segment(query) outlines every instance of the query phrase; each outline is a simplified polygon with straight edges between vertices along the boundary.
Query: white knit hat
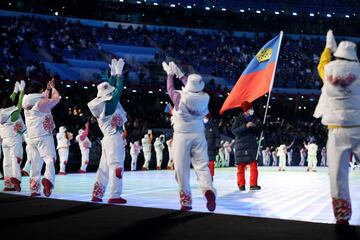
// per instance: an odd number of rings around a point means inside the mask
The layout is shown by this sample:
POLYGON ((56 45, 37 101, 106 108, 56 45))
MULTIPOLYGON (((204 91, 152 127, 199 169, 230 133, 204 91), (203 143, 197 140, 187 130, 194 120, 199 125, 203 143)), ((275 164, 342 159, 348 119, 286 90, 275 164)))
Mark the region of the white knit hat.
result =
POLYGON ((59 129, 60 134, 61 133, 65 133, 67 129, 65 128, 67 127, 61 126, 59 129))
POLYGON ((184 89, 190 92, 199 92, 203 90, 205 85, 205 84, 201 76, 197 74, 190 74, 188 77, 188 79, 184 89))
MULTIPOLYGON (((97 98, 109 98, 109 94, 111 99, 111 95, 110 95, 115 89, 115 87, 114 87, 107 82, 103 82, 98 85, 97 86, 98 93, 97 94, 97 98)), ((106 101, 105 99, 104 101, 106 101)))
POLYGON ((359 61, 357 55, 356 48, 356 44, 352 42, 348 41, 341 41, 335 53, 334 54, 335 57, 347 59, 348 60, 359 61))

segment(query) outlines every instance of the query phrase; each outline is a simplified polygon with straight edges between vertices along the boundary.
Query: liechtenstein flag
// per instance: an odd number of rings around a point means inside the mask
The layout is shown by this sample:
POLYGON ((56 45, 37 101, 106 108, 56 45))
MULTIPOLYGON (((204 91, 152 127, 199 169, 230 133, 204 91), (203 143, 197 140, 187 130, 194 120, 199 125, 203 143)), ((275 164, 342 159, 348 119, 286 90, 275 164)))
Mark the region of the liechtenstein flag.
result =
POLYGON ((252 60, 240 77, 230 93, 226 99, 219 113, 222 114, 227 110, 238 107, 245 101, 252 102, 258 98, 271 91, 277 63, 283 33, 281 30, 280 34, 265 44, 252 60))
POLYGON ((173 108, 172 107, 169 103, 167 104, 166 105, 164 112, 169 114, 172 115, 173 108))

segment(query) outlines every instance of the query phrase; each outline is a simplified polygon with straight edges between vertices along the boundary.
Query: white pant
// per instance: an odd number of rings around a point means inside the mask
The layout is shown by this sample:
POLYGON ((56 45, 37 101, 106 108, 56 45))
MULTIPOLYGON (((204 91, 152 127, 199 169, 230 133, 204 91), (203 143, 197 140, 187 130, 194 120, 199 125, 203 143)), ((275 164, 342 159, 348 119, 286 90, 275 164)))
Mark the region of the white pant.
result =
POLYGON ((326 160, 326 156, 322 156, 321 161, 321 166, 327 166, 326 160))
POLYGON ((225 155, 224 162, 224 167, 229 167, 230 163, 230 153, 226 151, 225 150, 224 157, 225 155))
POLYGON ((273 161, 272 166, 277 166, 278 164, 278 157, 273 155, 273 161))
POLYGON ((330 177, 331 195, 333 199, 334 214, 337 220, 347 220, 351 218, 351 206, 349 188, 349 162, 352 153, 358 158, 360 157, 360 127, 355 128, 341 128, 329 129, 328 133, 327 150, 327 155, 330 177))
POLYGON ((145 161, 143 165, 143 168, 148 169, 149 169, 149 166, 151 158, 151 151, 144 151, 143 154, 144 152, 144 157, 145 161))
POLYGON ((315 155, 309 155, 308 158, 308 169, 310 170, 314 170, 312 171, 316 170, 317 162, 317 156, 315 155))
POLYGON ((131 165, 131 171, 136 171, 137 163, 138 154, 131 154, 131 160, 132 158, 131 165))
POLYGON ((81 152, 82 159, 81 160, 81 165, 80 170, 85 171, 86 171, 89 161, 89 155, 90 149, 88 148, 80 148, 81 152))
POLYGON ((45 170, 44 177, 51 182, 54 187, 55 183, 55 172, 56 152, 55 148, 54 139, 52 135, 48 135, 36 138, 28 139, 28 145, 26 149, 28 157, 30 157, 31 161, 30 180, 30 189, 31 193, 40 193, 41 185, 40 187, 41 171, 44 163, 44 161, 46 165, 45 170))
POLYGON ((20 165, 22 160, 23 154, 22 139, 21 135, 13 138, 4 138, 3 141, 2 145, 4 156, 3 162, 4 180, 4 184, 6 188, 12 188, 14 187, 10 180, 11 178, 15 178, 20 181, 21 181, 21 170, 20 165))
POLYGON ((108 182, 109 182, 110 194, 109 192, 110 198, 119 198, 122 193, 122 180, 124 169, 124 148, 122 138, 122 134, 118 132, 118 133, 108 136, 104 136, 102 143, 102 153, 100 161, 99 168, 96 174, 96 179, 93 192, 93 196, 102 199, 105 192, 108 182))
MULTIPOLYGON (((25 164, 22 170, 27 171, 25 172, 30 173, 31 163, 31 159, 27 153, 27 159, 25 164)), ((28 149, 28 143, 26 146, 26 152, 28 152, 27 147, 28 149)))
POLYGON ((172 146, 172 155, 174 160, 176 177, 179 187, 181 199, 183 199, 182 195, 185 195, 190 201, 190 206, 191 204, 190 172, 190 164, 191 162, 196 173, 199 184, 202 191, 204 193, 208 190, 213 191, 216 195, 216 191, 212 183, 212 179, 208 165, 209 165, 209 160, 207 152, 207 142, 204 133, 184 133, 174 132, 172 146))
POLYGON ((61 148, 57 150, 59 151, 58 152, 60 161, 60 172, 61 172, 65 173, 66 171, 66 165, 68 160, 69 152, 69 148, 61 148))
POLYGON ((285 170, 286 164, 286 156, 287 155, 283 154, 279 156, 279 169, 284 170, 285 170))
POLYGON ((155 150, 157 163, 157 167, 160 167, 161 169, 161 165, 163 160, 163 151, 161 150, 155 150))
POLYGON ((170 168, 174 168, 174 164, 171 151, 171 146, 170 148, 168 144, 168 150, 169 158, 167 167, 170 168))

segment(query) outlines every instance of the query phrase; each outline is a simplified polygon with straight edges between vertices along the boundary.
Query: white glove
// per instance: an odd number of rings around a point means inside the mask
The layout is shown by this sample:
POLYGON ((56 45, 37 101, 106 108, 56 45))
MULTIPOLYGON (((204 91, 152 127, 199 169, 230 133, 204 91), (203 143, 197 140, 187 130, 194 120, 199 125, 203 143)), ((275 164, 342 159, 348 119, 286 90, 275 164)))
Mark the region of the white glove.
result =
POLYGON ((24 80, 21 80, 19 87, 20 92, 23 92, 25 88, 25 84, 26 85, 24 80))
POLYGON ((109 65, 111 72, 111 76, 117 75, 116 74, 116 70, 117 60, 116 59, 112 59, 111 65, 110 63, 109 65))
POLYGON ((122 74, 125 63, 123 59, 121 57, 117 62, 115 71, 116 73, 116 75, 120 75, 122 74))
POLYGON ((14 88, 13 92, 16 93, 20 92, 19 91, 19 86, 20 86, 19 82, 16 82, 14 88))
POLYGON ((333 31, 331 30, 330 29, 327 33, 326 40, 326 48, 330 48, 332 53, 334 53, 336 51, 337 47, 337 42, 336 44, 335 38, 333 34, 333 31))
POLYGON ((180 69, 174 62, 170 62, 169 65, 172 71, 176 76, 177 78, 181 79, 184 75, 182 71, 180 69))
POLYGON ((168 75, 174 75, 174 74, 171 68, 166 62, 162 62, 162 66, 164 70, 167 74, 168 75))

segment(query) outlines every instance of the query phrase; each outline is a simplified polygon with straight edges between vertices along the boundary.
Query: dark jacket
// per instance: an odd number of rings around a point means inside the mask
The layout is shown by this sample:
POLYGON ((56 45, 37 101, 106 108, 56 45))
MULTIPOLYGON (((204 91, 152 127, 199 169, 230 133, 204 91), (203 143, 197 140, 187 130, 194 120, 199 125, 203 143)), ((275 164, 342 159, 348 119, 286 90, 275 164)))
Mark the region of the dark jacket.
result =
POLYGON ((205 136, 207 141, 208 149, 209 160, 215 160, 218 148, 220 147, 220 133, 218 125, 212 120, 210 120, 205 126, 205 136))
POLYGON ((249 163, 256 160, 256 155, 258 146, 256 138, 260 136, 261 131, 261 127, 257 127, 257 126, 249 128, 246 127, 246 124, 252 120, 246 120, 244 116, 240 115, 240 116, 236 117, 234 122, 232 126, 232 132, 235 136, 235 145, 234 143, 235 151, 235 164, 244 163, 249 163))

